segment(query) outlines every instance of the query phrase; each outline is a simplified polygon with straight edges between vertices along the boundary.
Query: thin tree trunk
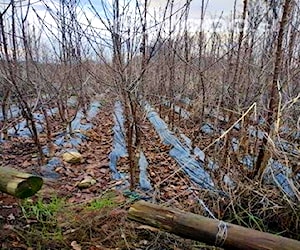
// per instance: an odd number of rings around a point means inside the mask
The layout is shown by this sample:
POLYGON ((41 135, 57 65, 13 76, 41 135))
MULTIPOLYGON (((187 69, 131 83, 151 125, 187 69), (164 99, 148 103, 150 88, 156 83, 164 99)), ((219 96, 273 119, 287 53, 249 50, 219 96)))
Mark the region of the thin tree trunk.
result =
POLYGON ((272 83, 270 88, 270 92, 269 96, 270 96, 269 104, 267 108, 266 125, 266 131, 265 131, 268 136, 264 136, 258 155, 254 170, 252 173, 252 177, 258 176, 260 178, 264 171, 267 166, 270 155, 268 151, 268 137, 272 137, 272 133, 276 132, 274 127, 272 132, 272 125, 273 127, 275 122, 278 110, 278 91, 277 86, 281 70, 282 60, 283 55, 282 54, 283 50, 282 46, 284 37, 285 28, 288 23, 290 10, 292 6, 293 1, 289 0, 286 0, 283 7, 283 13, 281 18, 279 31, 277 39, 277 47, 275 55, 275 61, 273 75, 272 83))

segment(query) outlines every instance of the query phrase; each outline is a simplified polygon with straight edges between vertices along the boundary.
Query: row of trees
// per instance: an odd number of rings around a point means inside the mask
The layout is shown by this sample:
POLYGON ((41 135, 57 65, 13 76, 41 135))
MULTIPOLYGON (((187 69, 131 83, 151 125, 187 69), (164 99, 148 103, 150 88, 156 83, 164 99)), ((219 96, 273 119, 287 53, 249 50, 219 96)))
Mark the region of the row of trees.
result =
MULTIPOLYGON (((68 112, 67 99, 72 95, 77 94, 79 102, 77 108, 86 106, 91 95, 109 89, 117 92, 125 107, 127 143, 130 163, 132 189, 138 181, 138 157, 141 149, 140 122, 140 100, 151 100, 154 104, 161 103, 166 99, 173 103, 187 97, 193 102, 193 120, 197 128, 192 141, 196 144, 200 138, 200 129, 207 109, 217 110, 229 118, 230 125, 255 102, 260 117, 264 119, 263 128, 267 135, 257 149, 258 158, 252 176, 260 176, 265 168, 269 157, 269 138, 281 137, 280 130, 284 124, 292 132, 299 129, 299 64, 299 7, 297 1, 288 0, 276 1, 251 1, 243 0, 242 8, 238 11, 236 5, 228 18, 228 28, 220 28, 220 20, 224 20, 222 16, 213 21, 208 31, 206 21, 209 17, 205 8, 207 1, 202 0, 196 31, 191 31, 189 15, 191 4, 191 0, 181 1, 167 0, 163 8, 154 12, 149 1, 118 0, 82 3, 78 0, 42 1, 38 4, 45 9, 46 16, 42 16, 35 3, 11 0, 0 12, 0 58, 1 110, 3 117, 1 132, 7 137, 8 119, 8 108, 12 101, 17 103, 32 132, 42 162, 43 156, 33 114, 38 108, 43 110, 54 106, 58 107, 61 120, 68 127, 74 117, 68 112), (41 25, 32 22, 33 18, 41 25)), ((48 140, 51 141, 51 127, 48 123, 48 140)))

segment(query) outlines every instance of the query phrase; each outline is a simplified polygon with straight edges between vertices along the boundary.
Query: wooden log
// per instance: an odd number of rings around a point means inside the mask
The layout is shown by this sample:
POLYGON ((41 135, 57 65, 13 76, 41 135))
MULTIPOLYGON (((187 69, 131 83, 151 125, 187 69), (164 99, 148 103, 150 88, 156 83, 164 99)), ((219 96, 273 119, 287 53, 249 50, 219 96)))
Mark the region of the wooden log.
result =
POLYGON ((160 206, 143 201, 138 201, 129 208, 128 218, 135 221, 155 227, 180 236, 202 242, 211 245, 222 247, 226 249, 236 249, 259 250, 269 249, 278 250, 285 250, 300 249, 300 242, 298 241, 267 233, 258 231, 229 223, 227 223, 217 220, 211 219, 191 213, 160 206))
POLYGON ((32 175, 27 173, 19 172, 19 171, 8 168, 0 167, 0 191, 11 195, 18 198, 26 198, 31 196, 41 189, 43 183, 43 179, 40 177, 32 175))

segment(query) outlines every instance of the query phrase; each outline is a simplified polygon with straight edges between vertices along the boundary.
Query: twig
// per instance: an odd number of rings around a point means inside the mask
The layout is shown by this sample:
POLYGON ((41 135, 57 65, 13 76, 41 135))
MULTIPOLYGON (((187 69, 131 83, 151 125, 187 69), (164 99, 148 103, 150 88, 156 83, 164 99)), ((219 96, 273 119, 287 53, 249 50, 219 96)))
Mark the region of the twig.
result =
POLYGON ((256 102, 254 102, 244 114, 229 128, 219 137, 206 147, 203 150, 204 152, 213 145, 228 134, 235 126, 236 125, 242 120, 243 120, 246 115, 254 108, 254 109, 256 113, 256 102))

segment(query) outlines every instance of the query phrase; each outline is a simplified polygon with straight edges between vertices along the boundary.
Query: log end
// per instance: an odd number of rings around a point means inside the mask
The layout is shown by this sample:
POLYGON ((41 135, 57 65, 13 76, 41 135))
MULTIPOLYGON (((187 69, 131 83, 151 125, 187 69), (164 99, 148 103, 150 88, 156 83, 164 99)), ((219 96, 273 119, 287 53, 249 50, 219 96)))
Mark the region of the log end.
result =
POLYGON ((14 182, 9 182, 7 186, 7 191, 8 189, 9 193, 18 198, 24 199, 33 195, 40 190, 43 184, 43 180, 41 177, 35 176, 31 176, 18 182, 12 181, 14 182))

